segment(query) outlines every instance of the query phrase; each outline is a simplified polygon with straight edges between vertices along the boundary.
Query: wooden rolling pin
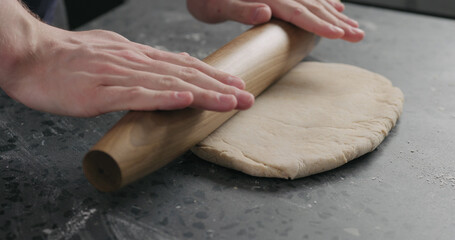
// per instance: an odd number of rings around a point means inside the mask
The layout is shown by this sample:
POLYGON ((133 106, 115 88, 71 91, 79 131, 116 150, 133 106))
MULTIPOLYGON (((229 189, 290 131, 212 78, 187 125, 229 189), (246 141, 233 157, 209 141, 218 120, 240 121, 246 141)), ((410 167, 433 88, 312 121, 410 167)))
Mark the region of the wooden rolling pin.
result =
MULTIPOLYGON (((162 167, 185 152, 206 137, 238 111, 232 111, 223 113, 193 109, 185 109, 176 111, 164 111, 142 112, 132 111, 128 113, 87 153, 83 161, 83 168, 88 181, 101 191, 109 192, 114 191, 162 167)), ((246 90, 257 96, 277 79, 299 62, 315 47, 318 38, 314 35, 278 20, 272 20, 271 22, 251 28, 206 58, 205 62, 221 70, 242 78, 246 83, 246 90)))

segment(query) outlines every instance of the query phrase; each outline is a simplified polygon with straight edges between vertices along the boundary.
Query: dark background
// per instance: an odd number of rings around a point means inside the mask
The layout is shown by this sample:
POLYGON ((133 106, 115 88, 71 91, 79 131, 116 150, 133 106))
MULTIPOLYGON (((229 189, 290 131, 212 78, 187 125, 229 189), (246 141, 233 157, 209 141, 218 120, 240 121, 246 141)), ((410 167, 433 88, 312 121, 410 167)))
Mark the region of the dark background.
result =
POLYGON ((104 13, 116 7, 125 2, 125 0, 65 0, 65 4, 68 18, 69 28, 72 29, 76 28, 104 13))
MULTIPOLYGON (((347 2, 361 4, 398 10, 418 13, 442 17, 455 18, 455 1, 447 0, 345 0, 342 2, 347 2)), ((126 0, 65 0, 65 2, 70 30, 76 28, 119 5, 124 3, 126 0)))

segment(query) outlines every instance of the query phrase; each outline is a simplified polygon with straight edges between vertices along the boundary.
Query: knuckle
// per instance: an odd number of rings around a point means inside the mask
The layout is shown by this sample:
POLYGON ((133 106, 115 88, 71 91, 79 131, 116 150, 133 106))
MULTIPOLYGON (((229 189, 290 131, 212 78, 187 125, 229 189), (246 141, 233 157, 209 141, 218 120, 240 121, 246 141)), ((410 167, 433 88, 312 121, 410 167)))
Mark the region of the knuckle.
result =
POLYGON ((191 92, 194 94, 194 98, 195 98, 197 102, 205 104, 209 102, 213 99, 215 94, 216 94, 214 91, 205 89, 196 89, 196 90, 191 92))
POLYGON ((97 55, 98 51, 97 52, 95 48, 92 44, 86 43, 79 43, 81 44, 77 44, 77 45, 75 48, 76 51, 74 51, 80 55, 86 55, 92 57, 97 55))
POLYGON ((99 74, 110 74, 119 73, 121 72, 117 65, 110 63, 105 63, 101 64, 95 65, 93 69, 94 73, 99 74))
POLYGON ((251 13, 250 9, 246 8, 241 8, 240 10, 234 11, 234 14, 237 15, 237 18, 243 20, 250 19, 250 11, 251 13))
POLYGON ((234 87, 225 85, 225 86, 222 87, 221 92, 224 93, 231 94, 235 94, 233 95, 237 94, 238 90, 234 87))
POLYGON ((193 66, 193 67, 198 65, 200 64, 200 60, 194 57, 190 56, 185 56, 184 60, 189 66, 193 66))
POLYGON ((122 57, 126 58, 130 58, 136 54, 131 50, 129 49, 123 49, 121 50, 116 51, 117 54, 122 57))
POLYGON ((343 28, 345 27, 345 23, 341 20, 339 19, 335 19, 333 25, 343 28))
POLYGON ((215 91, 210 90, 207 90, 203 91, 200 95, 201 100, 205 103, 208 103, 216 101, 217 96, 218 92, 217 94, 215 91))
POLYGON ((180 75, 184 78, 188 79, 192 79, 196 78, 199 74, 199 71, 197 69, 190 67, 183 67, 180 71, 180 75))
POLYGON ((161 51, 156 49, 150 48, 148 51, 147 55, 151 58, 157 60, 166 58, 165 57, 165 53, 161 51))
POLYGON ((140 63, 144 63, 146 62, 144 57, 139 54, 137 53, 139 52, 129 49, 122 49, 124 50, 119 50, 117 53, 119 56, 130 61, 138 62, 140 63))
POLYGON ((289 16, 284 20, 291 22, 297 18, 304 14, 305 11, 303 7, 297 7, 295 8, 294 8, 289 16))
POLYGON ((135 87, 130 87, 127 91, 127 93, 125 97, 125 100, 130 101, 137 97, 139 95, 143 93, 144 92, 144 88, 140 86, 133 86, 135 87))
POLYGON ((90 32, 101 37, 105 37, 114 40, 129 41, 128 39, 121 35, 117 33, 111 31, 101 30, 90 30, 90 32))
POLYGON ((180 81, 181 80, 176 77, 167 75, 166 76, 162 76, 159 80, 160 84, 161 85, 168 88, 172 88, 178 85, 180 81))
POLYGON ((310 4, 306 5, 307 9, 309 10, 313 13, 318 14, 322 12, 323 12, 323 8, 321 4, 317 3, 308 3, 310 4))
POLYGON ((299 16, 303 14, 304 13, 304 9, 302 7, 298 7, 294 9, 292 13, 293 16, 299 16))
POLYGON ((340 13, 336 13, 336 17, 345 22, 347 22, 351 19, 345 15, 340 13))

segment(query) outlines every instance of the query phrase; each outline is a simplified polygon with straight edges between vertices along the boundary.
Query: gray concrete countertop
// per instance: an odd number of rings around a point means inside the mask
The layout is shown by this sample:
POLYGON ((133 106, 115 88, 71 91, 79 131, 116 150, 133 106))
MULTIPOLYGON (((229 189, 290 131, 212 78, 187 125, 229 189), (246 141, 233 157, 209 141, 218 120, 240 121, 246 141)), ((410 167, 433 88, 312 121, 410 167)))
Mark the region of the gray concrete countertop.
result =
MULTIPOLYGON (((367 38, 359 44, 323 39, 311 55, 311 59, 356 65, 384 75, 403 90, 406 99, 403 114, 398 124, 377 150, 332 171, 293 181, 253 177, 205 162, 188 153, 162 169, 115 193, 107 194, 98 192, 86 181, 81 168, 81 160, 84 154, 124 113, 114 113, 88 119, 82 119, 56 116, 30 110, 0 92, 0 239, 269 239, 454 239, 455 235, 455 146, 455 21, 348 4, 346 13, 359 21, 366 31, 367 38)), ((208 25, 197 22, 189 16, 182 1, 166 1, 133 0, 88 25, 82 29, 102 28, 116 31, 132 40, 172 51, 186 51, 195 56, 203 58, 249 27, 235 23, 208 25)))

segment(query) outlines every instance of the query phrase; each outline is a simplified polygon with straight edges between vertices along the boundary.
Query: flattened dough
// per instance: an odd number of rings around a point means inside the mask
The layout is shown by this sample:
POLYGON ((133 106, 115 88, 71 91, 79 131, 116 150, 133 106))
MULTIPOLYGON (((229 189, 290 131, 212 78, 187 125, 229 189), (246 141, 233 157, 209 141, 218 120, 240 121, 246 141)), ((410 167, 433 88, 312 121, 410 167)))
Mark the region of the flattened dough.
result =
POLYGON ((250 110, 240 112, 192 149, 195 154, 205 160, 255 176, 285 178, 293 179, 314 174, 332 169, 373 150, 380 144, 396 122, 402 111, 403 95, 400 89, 392 86, 391 82, 382 76, 354 66, 314 62, 302 62, 256 99, 256 103, 250 110))

